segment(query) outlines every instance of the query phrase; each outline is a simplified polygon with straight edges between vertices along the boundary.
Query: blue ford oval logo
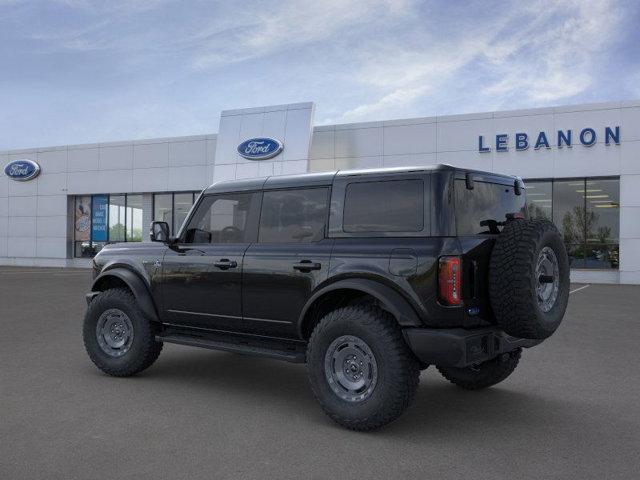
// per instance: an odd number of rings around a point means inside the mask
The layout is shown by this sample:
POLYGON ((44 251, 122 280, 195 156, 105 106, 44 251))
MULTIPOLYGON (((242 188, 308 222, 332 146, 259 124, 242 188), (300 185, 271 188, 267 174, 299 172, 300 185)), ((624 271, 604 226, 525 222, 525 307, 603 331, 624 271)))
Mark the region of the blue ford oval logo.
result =
POLYGON ((6 165, 4 172, 10 178, 17 181, 26 181, 37 177, 40 172, 40 168, 39 164, 31 160, 25 159, 13 161, 6 165))
POLYGON ((262 160, 274 157, 280 153, 283 149, 283 144, 278 140, 270 138, 252 138, 241 143, 237 148, 238 153, 243 157, 252 160, 262 160))

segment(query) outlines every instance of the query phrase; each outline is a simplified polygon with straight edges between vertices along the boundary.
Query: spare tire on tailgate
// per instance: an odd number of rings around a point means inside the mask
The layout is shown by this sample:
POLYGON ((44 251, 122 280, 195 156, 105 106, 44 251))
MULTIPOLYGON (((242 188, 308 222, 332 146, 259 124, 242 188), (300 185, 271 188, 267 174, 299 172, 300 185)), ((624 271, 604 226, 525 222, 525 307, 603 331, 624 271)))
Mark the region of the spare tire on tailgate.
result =
POLYGON ((562 238, 554 224, 546 220, 534 220, 514 219, 507 222, 497 239, 490 259, 489 286, 491 305, 498 323, 508 334, 516 337, 532 339, 543 339, 549 337, 557 328, 561 322, 567 306, 569 291, 569 263, 567 254, 562 238))

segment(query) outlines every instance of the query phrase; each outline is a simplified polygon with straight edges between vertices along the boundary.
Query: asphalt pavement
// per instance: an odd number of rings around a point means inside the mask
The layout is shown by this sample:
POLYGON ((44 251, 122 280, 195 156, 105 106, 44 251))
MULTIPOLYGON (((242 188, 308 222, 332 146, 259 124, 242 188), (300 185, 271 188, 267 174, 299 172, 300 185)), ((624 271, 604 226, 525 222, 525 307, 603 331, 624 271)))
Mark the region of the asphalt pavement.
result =
POLYGON ((0 479, 395 479, 640 479, 640 286, 574 285, 564 323, 555 335, 536 348, 524 351, 519 368, 502 384, 480 392, 467 392, 445 382, 433 367, 423 372, 416 401, 398 421, 375 433, 357 433, 343 429, 326 417, 313 399, 303 365, 166 344, 158 361, 145 372, 133 378, 115 379, 98 372, 85 354, 81 337, 81 324, 85 306, 83 295, 90 285, 89 271, 0 267, 0 479))

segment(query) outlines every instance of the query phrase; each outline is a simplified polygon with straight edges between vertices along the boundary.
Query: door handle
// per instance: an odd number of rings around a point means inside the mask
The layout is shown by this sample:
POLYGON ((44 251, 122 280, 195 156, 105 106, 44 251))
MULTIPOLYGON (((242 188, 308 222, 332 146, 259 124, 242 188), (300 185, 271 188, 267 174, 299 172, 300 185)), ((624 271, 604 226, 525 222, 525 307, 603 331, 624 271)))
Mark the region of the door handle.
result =
POLYGON ((235 261, 231 261, 227 259, 221 259, 218 261, 214 262, 214 266, 216 267, 224 270, 237 267, 237 262, 235 261))
POLYGON ((303 260, 293 265, 293 269, 303 272, 308 272, 314 270, 320 270, 321 268, 321 264, 316 262, 312 262, 309 260, 303 260))

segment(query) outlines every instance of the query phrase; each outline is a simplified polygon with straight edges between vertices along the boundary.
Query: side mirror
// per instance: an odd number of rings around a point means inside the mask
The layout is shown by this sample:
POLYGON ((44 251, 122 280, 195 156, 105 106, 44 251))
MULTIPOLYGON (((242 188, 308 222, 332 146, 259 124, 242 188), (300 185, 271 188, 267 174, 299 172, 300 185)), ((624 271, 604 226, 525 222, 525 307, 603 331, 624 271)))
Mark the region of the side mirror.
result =
POLYGON ((168 243, 170 238, 170 231, 168 223, 163 221, 153 221, 150 226, 150 240, 156 242, 161 242, 168 243))
POLYGON ((515 195, 521 195, 525 189, 525 185, 523 181, 519 177, 515 179, 514 184, 514 191, 515 195))

